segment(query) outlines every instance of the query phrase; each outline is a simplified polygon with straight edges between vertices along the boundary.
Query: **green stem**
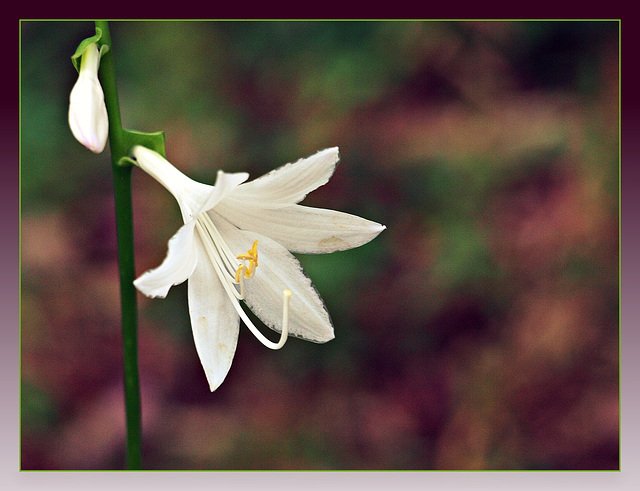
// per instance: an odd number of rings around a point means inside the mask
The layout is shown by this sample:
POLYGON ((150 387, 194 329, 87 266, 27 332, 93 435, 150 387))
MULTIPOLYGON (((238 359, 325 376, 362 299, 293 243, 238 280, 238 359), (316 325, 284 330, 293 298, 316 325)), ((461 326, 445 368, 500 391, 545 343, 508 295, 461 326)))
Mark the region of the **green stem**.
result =
POLYGON ((102 37, 98 43, 108 45, 109 49, 100 61, 100 78, 104 93, 109 121, 109 140, 114 181, 114 191, 120 278, 121 303, 123 335, 124 379, 127 437, 127 469, 142 469, 141 454, 141 412, 137 347, 137 294, 133 282, 135 277, 131 181, 131 165, 121 165, 121 159, 128 156, 129 151, 125 131, 122 127, 117 90, 113 52, 108 23, 104 21, 96 21, 96 26, 102 30, 102 37))

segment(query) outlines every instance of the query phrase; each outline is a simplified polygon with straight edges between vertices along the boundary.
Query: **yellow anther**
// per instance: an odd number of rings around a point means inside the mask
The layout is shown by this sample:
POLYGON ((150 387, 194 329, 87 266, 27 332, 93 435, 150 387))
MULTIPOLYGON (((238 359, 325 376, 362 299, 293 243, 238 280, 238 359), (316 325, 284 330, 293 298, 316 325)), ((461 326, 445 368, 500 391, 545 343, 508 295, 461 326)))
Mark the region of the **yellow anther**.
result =
POLYGON ((237 259, 244 260, 248 260, 255 263, 255 266, 257 266, 258 255, 257 248, 258 240, 255 240, 251 249, 246 252, 248 253, 241 254, 237 256, 237 259))
POLYGON ((255 269, 258 265, 258 255, 257 248, 258 240, 255 240, 251 249, 247 251, 247 253, 240 254, 236 257, 243 262, 238 267, 235 274, 235 279, 236 283, 239 283, 243 272, 246 278, 251 278, 255 273, 255 269), (243 261, 249 261, 249 265, 247 266, 243 261))

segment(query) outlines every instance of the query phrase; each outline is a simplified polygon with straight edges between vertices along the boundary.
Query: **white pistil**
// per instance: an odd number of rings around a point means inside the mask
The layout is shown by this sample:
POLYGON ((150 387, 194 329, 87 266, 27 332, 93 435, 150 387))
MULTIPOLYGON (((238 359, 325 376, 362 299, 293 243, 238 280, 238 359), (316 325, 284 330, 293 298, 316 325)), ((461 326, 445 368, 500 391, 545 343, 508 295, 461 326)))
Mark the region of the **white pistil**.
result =
POLYGON ((213 223, 207 212, 201 213, 198 218, 202 220, 205 225, 205 228, 209 231, 214 242, 221 250, 221 255, 229 272, 234 272, 231 276, 235 276, 235 271, 237 266, 237 262, 236 258, 213 223))
POLYGON ((276 350, 284 346, 288 337, 289 325, 289 302, 292 292, 288 289, 283 291, 283 323, 279 341, 276 343, 266 338, 257 328, 248 317, 238 301, 245 299, 244 279, 253 276, 257 263, 256 240, 252 249, 246 254, 234 257, 230 249, 213 223, 206 213, 202 213, 197 217, 196 226, 208 255, 221 282, 235 309, 245 324, 259 341, 268 348, 276 350), (244 260, 249 260, 251 264, 249 268, 245 265, 244 260), (252 256, 239 262, 239 257, 248 257, 252 256), (239 293, 235 285, 240 285, 239 293))
POLYGON ((211 220, 206 213, 201 213, 197 218, 196 227, 200 234, 202 241, 209 256, 223 285, 228 283, 240 285, 240 292, 238 292, 234 285, 231 289, 233 296, 239 300, 244 299, 244 283, 235 281, 235 273, 238 263, 228 246, 211 220))

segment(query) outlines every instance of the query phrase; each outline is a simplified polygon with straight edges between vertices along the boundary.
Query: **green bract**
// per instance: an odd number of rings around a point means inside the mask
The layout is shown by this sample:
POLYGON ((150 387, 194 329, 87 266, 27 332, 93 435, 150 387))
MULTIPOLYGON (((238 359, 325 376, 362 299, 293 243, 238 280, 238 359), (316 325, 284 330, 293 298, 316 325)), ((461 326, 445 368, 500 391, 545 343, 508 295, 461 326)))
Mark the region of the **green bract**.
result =
MULTIPOLYGON (((96 27, 96 33, 95 35, 85 39, 79 44, 74 55, 71 56, 72 62, 77 71, 80 72, 81 57, 84 52, 91 44, 96 43, 102 38, 102 30, 96 27)), ((99 47, 100 59, 109 50, 109 46, 104 44, 99 47)))
MULTIPOLYGON (((143 146, 156 152, 163 157, 166 157, 165 148, 165 135, 163 131, 148 133, 123 129, 123 135, 126 148, 132 149, 134 146, 138 145, 143 146)), ((128 156, 124 156, 118 161, 118 165, 135 165, 135 161, 128 156)))

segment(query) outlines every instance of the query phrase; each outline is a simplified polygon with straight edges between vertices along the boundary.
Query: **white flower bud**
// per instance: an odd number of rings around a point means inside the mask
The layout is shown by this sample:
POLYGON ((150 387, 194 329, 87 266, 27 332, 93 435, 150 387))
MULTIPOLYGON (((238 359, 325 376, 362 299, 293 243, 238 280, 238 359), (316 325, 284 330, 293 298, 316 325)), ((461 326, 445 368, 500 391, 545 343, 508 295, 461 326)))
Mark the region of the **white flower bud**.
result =
POLYGON ((82 54, 79 77, 70 94, 69 119, 69 124, 75 138, 86 147, 95 153, 101 153, 105 147, 108 136, 108 117, 104 99, 104 94, 98 79, 98 71, 100 60, 100 56, 97 44, 93 43, 82 54))

